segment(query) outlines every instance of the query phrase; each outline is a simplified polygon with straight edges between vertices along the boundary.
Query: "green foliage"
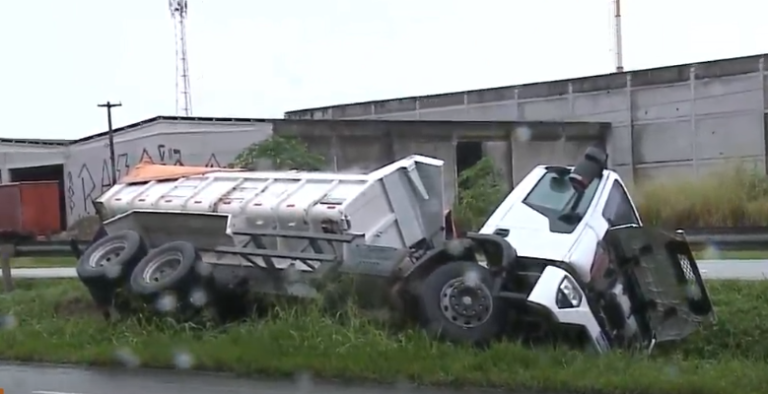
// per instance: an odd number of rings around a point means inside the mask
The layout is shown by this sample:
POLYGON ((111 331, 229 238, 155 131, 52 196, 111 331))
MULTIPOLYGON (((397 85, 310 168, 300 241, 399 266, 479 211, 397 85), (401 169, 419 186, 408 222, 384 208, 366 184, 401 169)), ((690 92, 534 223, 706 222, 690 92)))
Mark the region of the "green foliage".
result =
POLYGON ((254 143, 247 147, 237 155, 234 161, 230 166, 238 168, 255 169, 256 164, 261 160, 267 160, 271 162, 274 170, 286 170, 295 169, 305 171, 318 171, 325 167, 325 158, 321 155, 309 151, 307 145, 297 138, 274 135, 268 139, 258 143, 254 143))
POLYGON ((460 173, 458 179, 458 187, 454 212, 455 222, 460 229, 470 231, 478 230, 488 217, 506 196, 506 188, 490 157, 485 157, 474 165, 460 173))

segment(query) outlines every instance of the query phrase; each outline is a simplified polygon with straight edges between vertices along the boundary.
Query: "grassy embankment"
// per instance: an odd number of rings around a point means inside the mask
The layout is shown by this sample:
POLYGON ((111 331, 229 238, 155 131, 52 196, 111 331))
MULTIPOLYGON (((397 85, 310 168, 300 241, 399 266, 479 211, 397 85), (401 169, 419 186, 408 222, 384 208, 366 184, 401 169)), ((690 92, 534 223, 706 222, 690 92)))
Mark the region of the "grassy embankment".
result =
POLYGON ((660 349, 653 356, 616 354, 600 357, 567 350, 530 349, 513 343, 504 343, 483 351, 433 342, 419 332, 387 333, 375 324, 359 318, 344 322, 311 310, 288 310, 275 318, 232 325, 228 328, 208 329, 165 321, 143 321, 135 319, 110 325, 102 320, 93 309, 85 289, 74 280, 53 281, 19 281, 17 292, 0 296, 0 311, 13 317, 13 326, 0 331, 0 359, 95 364, 118 364, 127 357, 153 367, 173 367, 177 353, 183 352, 194 358, 194 368, 233 371, 246 374, 292 375, 305 370, 318 377, 341 378, 394 382, 405 379, 413 383, 503 387, 512 389, 556 392, 649 393, 682 393, 701 394, 730 392, 735 389, 744 394, 763 393, 768 384, 768 344, 763 339, 768 330, 763 322, 768 321, 768 282, 712 282, 711 291, 718 306, 719 322, 674 349, 660 349))

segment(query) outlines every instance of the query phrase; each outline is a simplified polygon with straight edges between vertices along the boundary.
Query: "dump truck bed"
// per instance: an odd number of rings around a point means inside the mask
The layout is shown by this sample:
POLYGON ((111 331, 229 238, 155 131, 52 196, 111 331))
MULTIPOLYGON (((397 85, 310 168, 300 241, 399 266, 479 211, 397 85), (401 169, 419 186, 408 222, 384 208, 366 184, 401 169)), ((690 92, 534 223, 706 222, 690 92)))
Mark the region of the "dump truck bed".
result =
MULTIPOLYGON (((114 186, 96 200, 95 204, 109 232, 125 229, 138 230, 152 247, 173 240, 186 240, 203 249, 224 246, 240 246, 247 241, 236 234, 245 231, 287 231, 303 233, 310 237, 314 234, 358 234, 365 244, 407 249, 423 239, 439 242, 443 239, 443 161, 423 156, 410 156, 367 174, 345 174, 321 172, 277 171, 212 171, 208 169, 199 174, 158 179, 150 170, 145 178, 133 176, 128 181, 114 186)), ((287 252, 303 252, 309 247, 306 239, 267 237, 266 245, 269 249, 287 252)), ((226 264, 248 264, 232 257, 206 256, 210 262, 226 264)))

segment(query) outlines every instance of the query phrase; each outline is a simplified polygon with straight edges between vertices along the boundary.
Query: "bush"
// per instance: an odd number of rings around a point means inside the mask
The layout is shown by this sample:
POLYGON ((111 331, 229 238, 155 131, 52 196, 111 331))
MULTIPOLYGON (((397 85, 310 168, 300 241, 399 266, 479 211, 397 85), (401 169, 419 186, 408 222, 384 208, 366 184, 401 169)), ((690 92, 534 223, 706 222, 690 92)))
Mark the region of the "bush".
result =
POLYGON ((706 177, 682 180, 678 179, 651 183, 638 187, 633 196, 644 224, 658 226, 671 229, 678 228, 759 226, 768 225, 768 176, 739 167, 717 171, 706 177))
POLYGON ((252 169, 256 169, 257 163, 261 160, 269 161, 275 170, 289 170, 294 169, 306 171, 319 171, 325 166, 325 158, 321 155, 310 152, 306 144, 297 138, 273 135, 272 137, 263 141, 249 145, 235 157, 234 162, 230 164, 230 167, 252 169))
POLYGON ((484 157, 473 166, 461 172, 458 177, 457 184, 456 201, 453 209, 455 221, 458 228, 468 231, 474 231, 478 230, 504 198, 506 194, 506 189, 499 174, 490 158, 484 157))

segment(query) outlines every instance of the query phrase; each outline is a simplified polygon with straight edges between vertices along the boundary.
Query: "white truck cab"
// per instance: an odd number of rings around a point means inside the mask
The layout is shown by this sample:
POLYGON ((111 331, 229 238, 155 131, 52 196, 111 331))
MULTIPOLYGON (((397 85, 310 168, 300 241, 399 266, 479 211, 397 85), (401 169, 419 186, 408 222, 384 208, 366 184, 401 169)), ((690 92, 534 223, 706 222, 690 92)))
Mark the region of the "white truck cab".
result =
POLYGON ((515 187, 484 224, 478 233, 503 238, 515 250, 515 262, 507 262, 508 268, 501 295, 513 299, 526 297, 518 315, 536 316, 528 311, 538 311, 560 326, 576 327, 598 351, 604 352, 612 347, 640 344, 651 347, 658 341, 682 338, 697 328, 698 324, 714 317, 706 289, 684 236, 645 228, 620 176, 604 167, 608 156, 592 147, 576 167, 538 165, 515 187), (691 284, 698 286, 700 299, 690 300, 680 297, 680 289, 691 284))
POLYGON ((601 177, 591 182, 574 213, 574 219, 562 218, 563 211, 576 197, 576 193, 566 179, 556 174, 560 171, 571 171, 572 167, 567 168, 541 165, 534 168, 505 199, 484 224, 478 233, 502 235, 516 249, 518 256, 535 257, 567 262, 573 266, 583 281, 589 281, 598 246, 609 227, 626 225, 643 226, 638 213, 620 177, 614 171, 604 170, 601 177))

